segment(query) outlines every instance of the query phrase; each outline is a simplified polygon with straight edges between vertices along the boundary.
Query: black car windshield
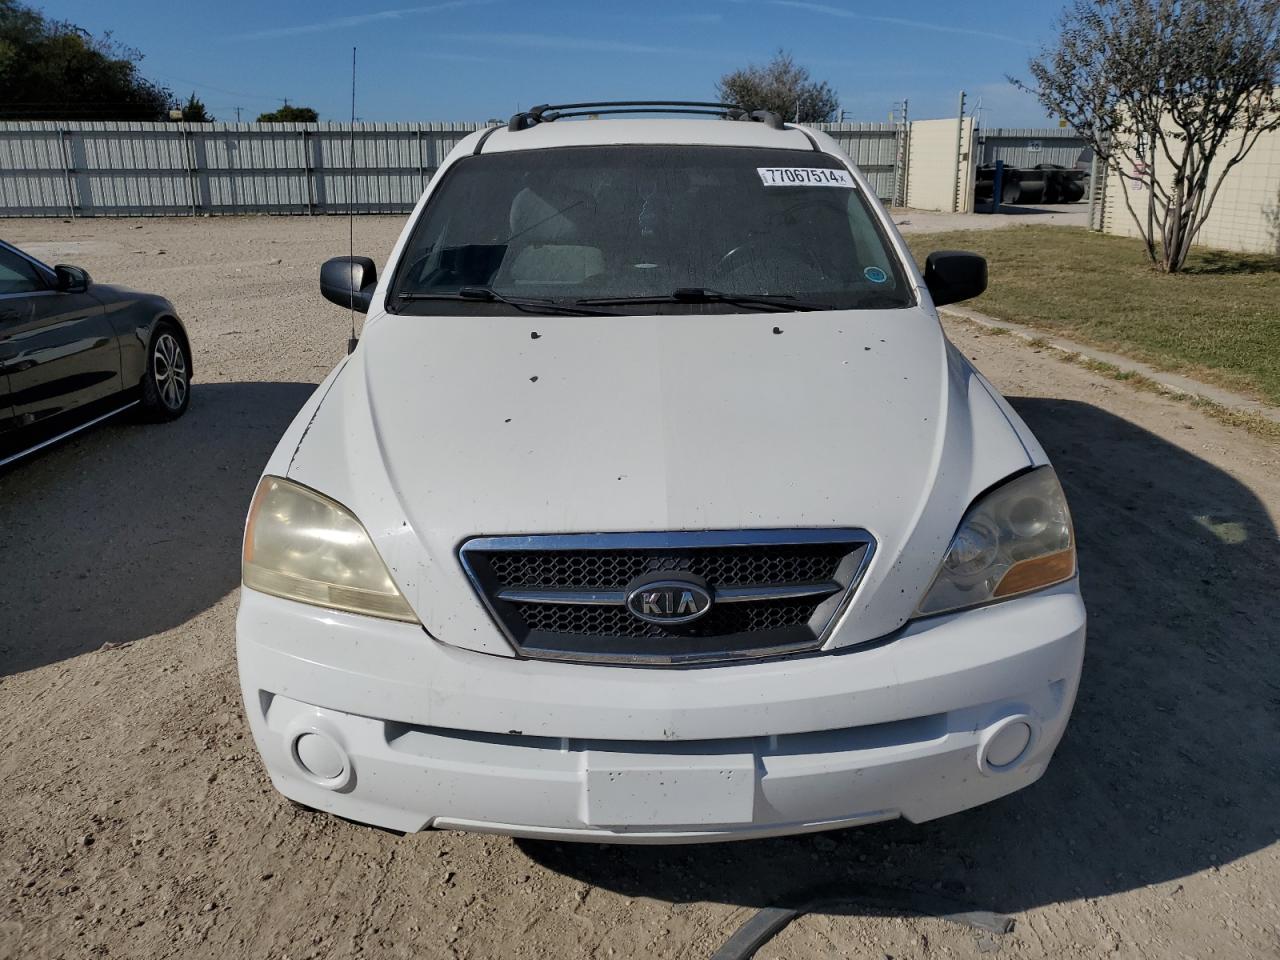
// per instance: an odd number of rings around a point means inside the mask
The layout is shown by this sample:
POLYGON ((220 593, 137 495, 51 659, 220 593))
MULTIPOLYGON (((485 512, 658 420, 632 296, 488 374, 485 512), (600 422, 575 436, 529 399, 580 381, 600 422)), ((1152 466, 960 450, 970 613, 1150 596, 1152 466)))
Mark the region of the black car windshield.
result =
POLYGON ((401 257, 387 305, 390 310, 407 313, 496 313, 576 307, 583 313, 697 313, 753 310, 902 308, 914 304, 913 293, 900 264, 855 180, 837 159, 821 152, 712 146, 626 145, 524 150, 469 157, 453 165, 430 198, 401 257))

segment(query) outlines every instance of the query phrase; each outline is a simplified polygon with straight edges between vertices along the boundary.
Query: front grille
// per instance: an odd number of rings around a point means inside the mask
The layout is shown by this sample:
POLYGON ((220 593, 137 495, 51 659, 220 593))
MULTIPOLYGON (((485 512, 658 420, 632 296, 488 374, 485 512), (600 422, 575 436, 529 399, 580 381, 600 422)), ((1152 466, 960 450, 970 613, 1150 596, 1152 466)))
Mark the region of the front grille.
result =
POLYGON ((635 550, 577 550, 493 552, 487 556, 495 575, 504 585, 544 588, 603 588, 623 586, 643 574, 657 570, 682 570, 699 575, 720 586, 750 586, 830 580, 849 546, 845 543, 805 545, 753 546, 714 549, 696 548, 662 554, 635 550))
POLYGON ((500 627, 523 655, 546 658, 658 665, 686 664, 793 653, 819 647, 853 591, 874 546, 863 530, 816 530, 572 535, 474 539, 464 544, 460 554, 465 570, 500 627), (702 585, 710 598, 710 609, 693 622, 681 624, 647 622, 626 604, 630 593, 654 578, 702 585))
POLYGON ((611 637, 636 637, 659 638, 670 636, 684 637, 702 635, 721 636, 802 626, 808 623, 818 605, 815 599, 721 604, 694 626, 678 631, 637 620, 624 606, 579 605, 521 602, 512 604, 528 629, 564 634, 611 637))

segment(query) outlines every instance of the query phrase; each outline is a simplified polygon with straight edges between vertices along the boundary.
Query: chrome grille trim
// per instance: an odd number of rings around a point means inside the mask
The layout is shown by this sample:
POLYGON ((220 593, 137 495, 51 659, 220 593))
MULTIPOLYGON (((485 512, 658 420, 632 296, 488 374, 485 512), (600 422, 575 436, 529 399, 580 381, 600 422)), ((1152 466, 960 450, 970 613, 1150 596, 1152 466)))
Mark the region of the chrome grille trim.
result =
POLYGON ((788 585, 743 587, 722 587, 713 591, 714 600, 718 603, 753 602, 773 600, 801 599, 812 597, 826 597, 838 592, 843 588, 836 582, 822 582, 788 585))
MULTIPOLYGON (((715 603, 753 602, 829 596, 843 589, 839 584, 831 582, 789 585, 745 587, 723 587, 712 591, 715 603)), ((495 594, 499 600, 516 603, 541 603, 575 605, 624 606, 626 599, 626 591, 581 591, 558 589, 538 590, 530 589, 506 588, 495 594)))
POLYGON ((636 666, 687 666, 789 655, 820 650, 848 609, 875 551, 875 538, 857 527, 747 530, 534 535, 471 538, 458 546, 459 562, 480 599, 517 654, 534 658, 636 666), (696 624, 687 632, 627 620, 625 581, 638 572, 696 572, 704 568, 720 619, 696 624), (816 574, 826 564, 832 576, 786 581, 806 571, 816 574))
POLYGON ((625 604, 626 591, 595 591, 515 589, 507 588, 496 593, 498 599, 515 603, 542 603, 576 605, 621 606, 625 604))

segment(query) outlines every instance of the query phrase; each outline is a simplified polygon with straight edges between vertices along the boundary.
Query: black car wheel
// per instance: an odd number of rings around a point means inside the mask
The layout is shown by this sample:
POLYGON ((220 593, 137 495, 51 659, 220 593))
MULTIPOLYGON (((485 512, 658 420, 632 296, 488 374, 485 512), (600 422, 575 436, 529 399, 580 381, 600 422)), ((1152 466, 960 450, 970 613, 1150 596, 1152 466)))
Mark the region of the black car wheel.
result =
POLYGON ((161 323, 153 335, 148 355, 148 368, 142 384, 142 405, 147 416, 156 420, 172 420, 184 413, 190 401, 190 365, 184 340, 172 324, 161 323))

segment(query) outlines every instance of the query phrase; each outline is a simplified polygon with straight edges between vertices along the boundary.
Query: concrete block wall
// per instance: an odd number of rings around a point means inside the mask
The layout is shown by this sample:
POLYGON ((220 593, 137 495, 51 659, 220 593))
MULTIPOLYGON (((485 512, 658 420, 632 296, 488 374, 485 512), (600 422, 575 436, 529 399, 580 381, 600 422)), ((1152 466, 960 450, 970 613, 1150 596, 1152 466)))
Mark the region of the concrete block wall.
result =
POLYGON ((907 206, 915 209, 951 212, 970 212, 973 202, 974 150, 974 120, 971 116, 958 119, 914 121, 911 126, 907 187, 907 206))
MULTIPOLYGON (((1263 135, 1245 160, 1230 172, 1197 239, 1197 245, 1211 248, 1254 253, 1280 253, 1280 132, 1263 135)), ((1102 226, 1105 232, 1115 235, 1137 237, 1139 232, 1125 204, 1125 191, 1139 216, 1144 216, 1147 200, 1145 189, 1109 170, 1102 226)), ((1239 142, 1235 141, 1224 146, 1222 153, 1230 156, 1239 142)), ((1213 172, 1212 183, 1221 167, 1220 162, 1213 172)), ((1159 162, 1155 173, 1160 176, 1161 170, 1159 162)))

